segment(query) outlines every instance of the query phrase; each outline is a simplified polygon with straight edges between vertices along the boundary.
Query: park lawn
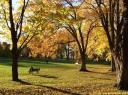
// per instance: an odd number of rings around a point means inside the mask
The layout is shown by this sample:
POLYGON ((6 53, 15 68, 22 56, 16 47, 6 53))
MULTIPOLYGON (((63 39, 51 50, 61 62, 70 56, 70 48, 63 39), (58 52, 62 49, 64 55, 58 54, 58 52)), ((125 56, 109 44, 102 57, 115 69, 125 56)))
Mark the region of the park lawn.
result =
POLYGON ((116 83, 116 79, 115 73, 110 72, 110 67, 109 65, 101 64, 87 64, 87 69, 88 67, 89 72, 79 72, 80 65, 73 64, 69 64, 56 62, 50 62, 47 64, 41 61, 27 60, 21 60, 19 63, 19 77, 22 81, 20 83, 11 81, 11 69, 10 60, 8 59, 4 59, 0 58, 0 95, 128 95, 128 92, 118 90, 112 86, 116 83), (32 65, 36 67, 40 67, 41 69, 38 75, 36 73, 32 75, 28 74, 29 67, 32 65))

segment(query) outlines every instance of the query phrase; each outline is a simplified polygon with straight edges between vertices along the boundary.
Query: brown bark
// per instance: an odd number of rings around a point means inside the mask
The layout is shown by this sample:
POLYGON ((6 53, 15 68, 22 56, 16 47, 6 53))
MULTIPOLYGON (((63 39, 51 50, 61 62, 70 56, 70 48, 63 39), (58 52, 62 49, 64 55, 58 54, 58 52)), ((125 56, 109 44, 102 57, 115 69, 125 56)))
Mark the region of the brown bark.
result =
POLYGON ((14 38, 13 41, 12 54, 12 80, 15 81, 19 81, 18 76, 18 54, 17 43, 17 39, 14 38))
POLYGON ((123 0, 122 1, 118 0, 109 0, 109 6, 110 12, 108 13, 104 13, 102 7, 101 8, 102 3, 99 4, 97 3, 99 10, 99 15, 101 16, 99 16, 101 20, 101 22, 103 26, 107 36, 110 48, 112 55, 113 58, 114 56, 114 61, 116 66, 117 80, 117 87, 120 89, 124 90, 128 90, 128 26, 127 28, 128 24, 128 0, 123 0), (123 16, 119 14, 121 14, 122 13, 120 8, 122 7, 120 2, 121 2, 123 1, 123 6, 124 6, 123 11, 123 16), (115 27, 117 29, 114 29, 114 25, 115 27))
POLYGON ((12 62, 12 80, 15 81, 19 81, 18 74, 18 58, 15 53, 14 55, 13 53, 12 62))
POLYGON ((13 18, 13 14, 12 9, 13 11, 12 6, 12 0, 9 0, 9 11, 10 23, 11 27, 10 27, 12 42, 12 80, 14 81, 18 81, 19 80, 18 77, 18 61, 17 48, 17 40, 18 42, 17 35, 17 31, 15 31, 15 26, 13 18))
POLYGON ((21 13, 19 18, 20 18, 18 22, 16 24, 14 20, 13 8, 12 4, 12 0, 8 0, 9 8, 9 22, 10 26, 9 27, 8 22, 6 18, 6 13, 5 15, 5 19, 8 27, 11 33, 12 47, 12 80, 15 81, 19 81, 18 76, 18 61, 19 55, 21 52, 24 47, 25 49, 25 47, 29 42, 35 35, 31 36, 31 37, 29 35, 27 36, 19 48, 17 47, 18 41, 21 36, 22 29, 22 25, 25 11, 28 4, 29 0, 23 0, 23 5, 21 13), (30 39, 28 39, 29 37, 30 37, 30 39))
MULTIPOLYGON (((124 90, 128 90, 128 65, 126 66, 123 65, 121 70, 120 71, 119 73, 118 71, 118 82, 117 80, 118 84, 119 85, 117 85, 119 89, 124 90)), ((123 62, 123 64, 124 64, 124 63, 123 62)))
POLYGON ((87 71, 86 64, 86 57, 84 52, 82 55, 81 53, 81 66, 80 71, 87 71))
POLYGON ((112 72, 116 71, 115 62, 113 57, 112 55, 111 64, 111 70, 112 72))
POLYGON ((115 56, 116 68, 117 82, 117 88, 121 89, 122 90, 128 90, 128 64, 126 64, 126 62, 122 60, 120 60, 120 57, 122 56, 115 56))
POLYGON ((121 51, 120 55, 120 59, 123 59, 119 62, 121 63, 116 63, 120 66, 118 66, 117 78, 118 76, 117 80, 117 84, 118 88, 124 90, 128 90, 128 26, 127 28, 128 24, 128 14, 127 16, 128 12, 128 1, 127 0, 123 0, 124 6, 123 16, 124 22, 122 34, 122 38, 121 42, 122 42, 120 49, 120 53, 121 51))

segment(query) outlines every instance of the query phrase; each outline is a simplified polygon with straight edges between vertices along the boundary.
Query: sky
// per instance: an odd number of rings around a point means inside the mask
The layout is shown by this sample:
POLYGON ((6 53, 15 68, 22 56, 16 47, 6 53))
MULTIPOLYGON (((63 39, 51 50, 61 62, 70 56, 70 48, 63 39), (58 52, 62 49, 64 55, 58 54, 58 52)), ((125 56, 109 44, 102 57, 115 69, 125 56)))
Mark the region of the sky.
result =
MULTIPOLYGON (((7 38, 0 34, 0 42, 6 42, 10 43, 11 42, 7 40, 7 38)), ((15 11, 16 9, 17 11, 18 3, 17 5, 18 0, 12 0, 13 6, 15 11)), ((2 32, 2 30, 3 30, 1 26, 0 27, 0 32, 2 32)))
POLYGON ((17 4, 18 0, 12 0, 13 8, 16 10, 18 6, 18 2, 17 4))
MULTIPOLYGON (((17 10, 19 4, 18 3, 19 0, 12 0, 12 2, 14 10, 17 10)), ((7 38, 2 35, 0 35, 0 42, 10 42, 6 39, 7 38)), ((76 1, 72 4, 76 5, 80 5, 79 4, 78 0, 73 0, 76 1)), ((2 31, 2 27, 0 25, 0 33, 2 31)))

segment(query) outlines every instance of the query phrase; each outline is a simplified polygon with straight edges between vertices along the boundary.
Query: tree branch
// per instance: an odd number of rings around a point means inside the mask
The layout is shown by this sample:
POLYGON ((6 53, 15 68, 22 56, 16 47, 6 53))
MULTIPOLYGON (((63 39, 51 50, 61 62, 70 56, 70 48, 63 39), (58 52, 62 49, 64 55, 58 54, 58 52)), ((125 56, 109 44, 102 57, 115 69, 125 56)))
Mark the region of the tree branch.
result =
POLYGON ((10 31, 11 29, 8 22, 7 17, 7 15, 5 10, 2 4, 1 4, 3 12, 4 12, 4 18, 6 22, 6 24, 9 29, 10 31))
POLYGON ((18 31, 18 29, 19 29, 19 34, 18 34, 18 41, 21 35, 21 32, 22 32, 23 17, 24 18, 24 14, 27 7, 28 5, 29 0, 27 0, 27 2, 25 2, 25 0, 24 0, 24 3, 22 8, 21 16, 20 16, 20 21, 17 23, 17 26, 16 26, 16 31, 18 31), (20 29, 19 28, 20 28, 20 29))

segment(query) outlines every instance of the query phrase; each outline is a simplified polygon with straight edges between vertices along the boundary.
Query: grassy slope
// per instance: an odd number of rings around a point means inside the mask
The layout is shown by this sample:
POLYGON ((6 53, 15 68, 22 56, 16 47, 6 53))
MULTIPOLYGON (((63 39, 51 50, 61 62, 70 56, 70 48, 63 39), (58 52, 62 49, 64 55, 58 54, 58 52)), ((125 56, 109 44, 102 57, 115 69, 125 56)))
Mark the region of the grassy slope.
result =
POLYGON ((10 60, 0 59, 0 93, 4 94, 13 95, 104 95, 102 94, 108 95, 106 94, 110 95, 109 93, 117 95, 128 95, 128 92, 124 91, 120 91, 113 87, 114 83, 116 82, 115 75, 115 74, 108 71, 111 68, 107 65, 97 64, 88 64, 87 66, 89 71, 91 72, 79 72, 79 67, 80 65, 71 64, 57 63, 53 62, 55 63, 50 62, 49 64, 44 64, 43 62, 39 61, 20 61, 19 68, 19 76, 23 83, 19 83, 11 81, 11 71, 10 60), (28 72, 30 65, 34 65, 41 68, 41 70, 39 74, 29 75, 28 72))

